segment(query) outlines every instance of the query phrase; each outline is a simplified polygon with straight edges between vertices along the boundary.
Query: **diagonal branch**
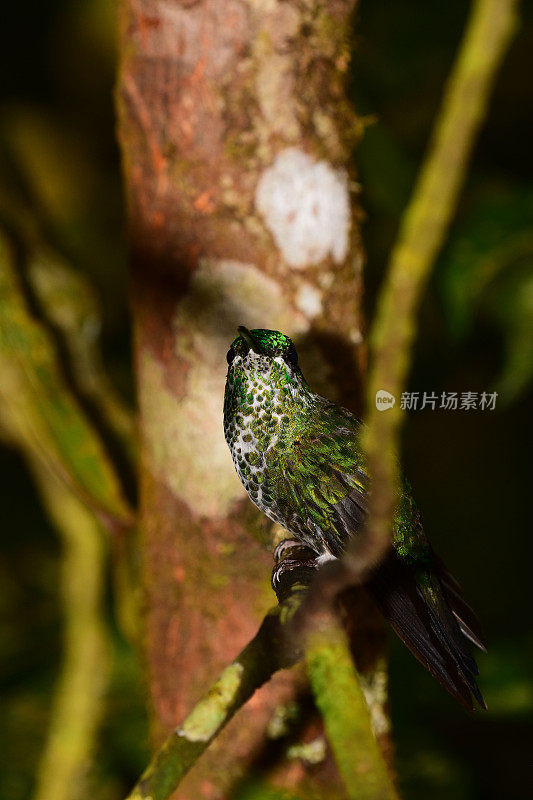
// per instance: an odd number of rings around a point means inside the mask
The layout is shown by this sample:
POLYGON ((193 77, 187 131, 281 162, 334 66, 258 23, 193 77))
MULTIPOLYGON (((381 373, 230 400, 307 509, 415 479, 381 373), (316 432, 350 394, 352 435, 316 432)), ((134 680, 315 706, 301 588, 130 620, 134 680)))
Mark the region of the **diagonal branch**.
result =
POLYGON ((232 663, 224 669, 220 676, 198 703, 180 726, 176 728, 156 754, 126 800, 165 800, 177 787, 182 779, 217 735, 241 706, 245 704, 255 691, 269 679, 279 669, 290 666, 298 660, 298 654, 286 648, 284 627, 287 617, 287 613, 295 601, 293 597, 283 605, 273 609, 268 613, 255 636, 232 663))
POLYGON ((62 541, 61 590, 64 611, 63 656, 60 676, 53 696, 49 729, 37 773, 34 800, 68 800, 80 796, 79 787, 86 786, 99 726, 105 710, 104 698, 109 678, 108 630, 103 615, 107 549, 104 533, 92 515, 62 481, 49 472, 39 459, 26 454, 47 511, 55 525, 62 541))
POLYGON ((397 797, 372 728, 369 711, 356 674, 347 640, 335 613, 322 611, 313 617, 314 627, 307 627, 304 635, 297 630, 298 610, 308 588, 302 583, 295 582, 282 603, 267 614, 257 634, 234 661, 226 668, 184 721, 168 738, 158 751, 126 800, 166 800, 222 729, 260 686, 271 678, 276 671, 293 665, 305 655, 310 679, 317 704, 324 717, 327 732, 342 776, 345 781, 349 798, 379 798, 383 800, 393 800, 397 797))
POLYGON ((327 735, 350 800, 397 800, 397 794, 374 732, 370 712, 363 693, 345 632, 336 614, 330 611, 322 613, 320 620, 315 619, 315 627, 308 632, 305 643, 307 669, 315 700, 324 720, 327 735))
MULTIPOLYGON (((338 633, 338 624, 331 610, 334 600, 345 588, 363 583, 372 568, 383 556, 391 544, 390 526, 396 503, 397 459, 399 433, 403 415, 399 403, 385 413, 378 411, 375 401, 376 392, 383 388, 398 397, 404 387, 410 363, 410 353, 416 330, 416 312, 436 255, 443 242, 464 177, 469 155, 485 112, 494 78, 514 29, 516 0, 475 0, 470 18, 436 125, 428 155, 404 218, 398 241, 392 253, 387 279, 382 292, 371 337, 373 359, 367 390, 367 428, 364 442, 373 483, 365 532, 353 539, 344 559, 324 566, 315 577, 310 590, 296 614, 295 628, 307 655, 309 673, 339 767, 351 796, 387 797, 393 791, 379 756, 372 761, 377 784, 383 778, 384 786, 361 788, 359 776, 353 771, 353 758, 346 758, 347 741, 354 741, 347 718, 346 725, 339 723, 351 702, 338 703, 343 687, 336 684, 336 670, 332 669, 334 652, 342 660, 342 638, 338 633)), ((354 673, 349 694, 355 710, 360 693, 354 673)), ((360 720, 360 708, 351 720, 360 720)))
POLYGON ((469 157, 485 113, 496 75, 515 27, 518 0, 475 0, 458 55, 454 64, 426 158, 404 217, 397 241, 391 255, 388 274, 379 299, 377 313, 371 332, 371 367, 367 388, 367 428, 364 443, 374 487, 370 499, 367 535, 361 545, 364 552, 358 550, 358 540, 349 554, 349 560, 355 563, 362 555, 369 564, 378 562, 390 543, 390 525, 396 503, 397 465, 399 434, 403 416, 399 401, 411 364, 411 349, 417 330, 417 311, 435 259, 444 241, 464 179, 469 157), (376 392, 386 390, 397 398, 396 404, 384 413, 376 408, 376 392))
POLYGON ((396 487, 399 432, 404 415, 398 402, 384 413, 377 408, 375 400, 377 391, 384 389, 398 398, 404 388, 411 360, 411 348, 416 332, 416 313, 435 258, 444 240, 464 178, 469 156, 485 113, 495 76, 515 27, 517 0, 476 0, 462 42, 435 127, 430 148, 404 217, 398 240, 392 252, 386 282, 382 289, 370 338, 372 358, 367 390, 367 425, 364 438, 369 473, 373 478, 365 534, 353 538, 343 560, 325 565, 315 577, 312 588, 298 612, 298 625, 301 633, 314 627, 313 617, 330 604, 346 588, 363 583, 372 567, 379 562, 390 545, 390 525, 397 499, 396 487))
POLYGON ((57 353, 47 331, 29 312, 14 266, 14 257, 6 238, 2 236, 0 240, 0 370, 2 374, 0 393, 7 406, 24 448, 37 455, 58 478, 62 479, 107 527, 114 531, 121 531, 131 526, 133 519, 132 512, 123 494, 119 479, 103 443, 71 393, 63 376, 57 353))
POLYGON ((313 617, 332 604, 335 598, 348 587, 362 584, 373 566, 379 562, 390 545, 390 524, 396 503, 397 458, 399 433, 404 414, 398 402, 384 413, 377 408, 375 400, 377 391, 383 388, 398 398, 404 388, 411 360, 411 348, 416 332, 416 313, 435 258, 444 240, 464 177, 469 156, 484 115, 496 73, 514 29, 517 0, 476 0, 436 123, 430 148, 404 217, 398 240, 391 255, 388 274, 379 299, 377 315, 371 331, 372 360, 367 389, 367 424, 364 441, 372 487, 365 533, 352 539, 343 560, 326 564, 315 576, 310 590, 298 612, 296 623, 301 635, 314 626, 313 617))

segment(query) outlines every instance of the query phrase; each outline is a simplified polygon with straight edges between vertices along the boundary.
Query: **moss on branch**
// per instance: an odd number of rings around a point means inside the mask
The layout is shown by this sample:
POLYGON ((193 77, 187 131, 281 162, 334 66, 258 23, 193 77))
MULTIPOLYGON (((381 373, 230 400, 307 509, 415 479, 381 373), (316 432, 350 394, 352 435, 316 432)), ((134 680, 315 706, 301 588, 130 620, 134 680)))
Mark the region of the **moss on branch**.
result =
POLYGON ((11 426, 17 429, 16 437, 26 450, 37 454, 54 474, 64 480, 75 493, 106 525, 115 530, 121 530, 132 525, 132 512, 123 494, 120 482, 105 446, 70 390, 51 336, 44 326, 30 313, 21 284, 14 267, 14 257, 8 240, 2 236, 0 240, 0 373, 2 377, 0 392, 11 416, 11 426))
POLYGON ((295 662, 299 655, 286 648, 284 628, 284 606, 279 606, 267 614, 257 634, 230 665, 225 668, 217 680, 200 700, 181 725, 176 728, 158 751, 130 794, 127 800, 164 800, 175 790, 183 778, 215 737, 258 688, 271 678, 274 672, 295 662))
POLYGON ((345 784, 348 797, 352 800, 397 800, 397 796, 379 745, 373 731, 370 713, 356 671, 346 635, 339 621, 333 613, 324 613, 313 629, 307 633, 305 648, 308 673, 315 700, 324 720, 326 730, 336 762, 345 784))
POLYGON ((54 692, 48 733, 38 770, 34 800, 70 800, 78 795, 80 785, 85 785, 97 732, 104 710, 104 699, 109 674, 108 651, 108 635, 104 620, 103 599, 106 569, 106 548, 104 534, 91 514, 63 482, 55 477, 38 458, 32 457, 30 461, 37 485, 49 515, 60 535, 62 546, 61 569, 61 595, 64 617, 63 658, 60 676, 54 692))
MULTIPOLYGON (((115 530, 129 524, 130 512, 108 456, 98 436, 70 391, 61 367, 60 358, 49 330, 30 311, 22 285, 15 270, 13 254, 7 240, 0 238, 0 415, 2 436, 20 449, 30 466, 47 512, 62 541, 60 592, 64 615, 63 656, 60 674, 52 702, 49 730, 38 769, 35 796, 36 800, 70 800, 79 789, 88 769, 98 727, 103 711, 103 697, 107 681, 107 634, 102 606, 108 554, 100 522, 107 522, 115 530)), ((72 316, 82 307, 84 298, 62 293, 63 312, 68 310, 72 316)), ((46 264, 39 262, 42 280, 46 264)))

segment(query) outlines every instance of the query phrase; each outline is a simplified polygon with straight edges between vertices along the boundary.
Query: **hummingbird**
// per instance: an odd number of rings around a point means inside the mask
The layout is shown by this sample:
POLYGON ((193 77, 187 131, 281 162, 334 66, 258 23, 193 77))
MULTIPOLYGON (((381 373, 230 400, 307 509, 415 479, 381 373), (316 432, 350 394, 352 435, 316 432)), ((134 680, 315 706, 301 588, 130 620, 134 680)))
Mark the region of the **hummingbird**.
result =
MULTIPOLYGON (((361 445, 362 422, 349 410, 315 393, 306 382, 298 363, 298 355, 291 338, 276 330, 240 328, 227 354, 228 367, 224 403, 224 431, 238 477, 255 505, 289 534, 274 554, 278 558, 284 549, 297 546, 306 548, 311 554, 314 570, 327 561, 341 558, 348 542, 364 530, 371 482, 361 445)), ((474 678, 479 674, 469 643, 486 652, 479 622, 462 595, 461 588, 433 550, 424 531, 421 516, 406 478, 401 477, 390 549, 380 563, 374 566, 364 586, 396 633, 436 680, 467 709, 473 710, 475 700, 482 708, 487 708, 474 678)), ((272 580, 275 589, 277 574, 275 568, 272 580)))

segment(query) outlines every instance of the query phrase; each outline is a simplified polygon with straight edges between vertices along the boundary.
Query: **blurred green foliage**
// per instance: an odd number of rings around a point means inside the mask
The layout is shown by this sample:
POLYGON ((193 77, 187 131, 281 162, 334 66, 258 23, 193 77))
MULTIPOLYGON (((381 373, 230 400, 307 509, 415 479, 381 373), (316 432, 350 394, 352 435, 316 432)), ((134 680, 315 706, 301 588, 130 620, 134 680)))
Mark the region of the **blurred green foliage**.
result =
MULTIPOLYGON (((495 412, 416 412, 410 415, 404 437, 404 460, 432 541, 462 583, 486 627, 490 653, 480 659, 481 683, 490 711, 466 717, 396 641, 391 639, 392 707, 401 783, 407 799, 499 800, 526 797, 533 735, 533 645, 529 588, 533 550, 529 507, 531 459, 525 436, 531 415, 529 391, 533 367, 533 213, 533 162, 529 153, 533 112, 530 95, 530 55, 533 44, 533 8, 524 3, 521 29, 504 64, 451 233, 425 298, 410 388, 414 391, 499 391, 495 412)), ((24 246, 42 243, 94 285, 103 309, 102 341, 105 366, 116 387, 131 401, 132 390, 123 209, 112 100, 115 53, 114 8, 107 0, 32 0, 24 5, 8 4, 0 32, 0 223, 21 247, 20 262, 30 264, 24 246)), ((366 215, 364 234, 368 255, 366 304, 370 315, 388 254, 420 160, 469 6, 464 0, 421 3, 417 0, 360 0, 351 87, 357 109, 370 120, 356 157, 366 215)), ((4 530, 0 593, 0 798, 26 800, 31 794, 50 711, 51 694, 60 668, 62 616, 58 593, 60 548, 19 454, 6 446, 0 452, 4 530)), ((141 670, 135 654, 118 630, 110 601, 106 619, 112 632, 111 680, 105 700, 105 717, 88 783, 94 800, 116 800, 133 783, 147 760, 147 730, 141 670)), ((254 784, 243 790, 243 797, 275 797, 254 784)))
POLYGON ((518 399, 527 389, 533 375, 533 186, 514 186, 512 191, 505 186, 488 187, 483 194, 476 198, 460 223, 443 259, 440 273, 442 298, 451 335, 463 340, 469 334, 476 323, 484 320, 500 332, 504 345, 503 361, 494 386, 506 404, 518 399))

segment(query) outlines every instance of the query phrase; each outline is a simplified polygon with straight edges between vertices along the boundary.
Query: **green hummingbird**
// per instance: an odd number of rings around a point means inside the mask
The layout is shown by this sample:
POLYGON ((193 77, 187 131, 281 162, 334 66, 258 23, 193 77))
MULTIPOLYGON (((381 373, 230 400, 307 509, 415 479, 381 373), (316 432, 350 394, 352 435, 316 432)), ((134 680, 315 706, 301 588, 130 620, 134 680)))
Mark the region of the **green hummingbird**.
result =
MULTIPOLYGON (((370 481, 360 443, 362 424, 352 412, 311 391, 299 367, 296 349, 290 338, 277 330, 238 328, 239 334, 227 353, 228 368, 224 404, 224 431, 238 475, 252 501, 272 520, 282 526, 290 535, 274 552, 278 560, 286 547, 303 546, 312 554, 306 564, 316 570, 326 561, 341 557, 348 541, 362 530, 367 512, 370 481)), ((401 639, 424 666, 465 707, 473 709, 473 697, 485 709, 484 700, 474 679, 479 671, 468 647, 468 641, 485 650, 479 623, 463 597, 459 586, 433 551, 423 529, 421 518, 406 479, 402 477, 393 528, 393 540, 388 555, 373 570, 364 587, 401 639)), ((273 571, 274 589, 284 570, 295 564, 284 558, 273 571)))

